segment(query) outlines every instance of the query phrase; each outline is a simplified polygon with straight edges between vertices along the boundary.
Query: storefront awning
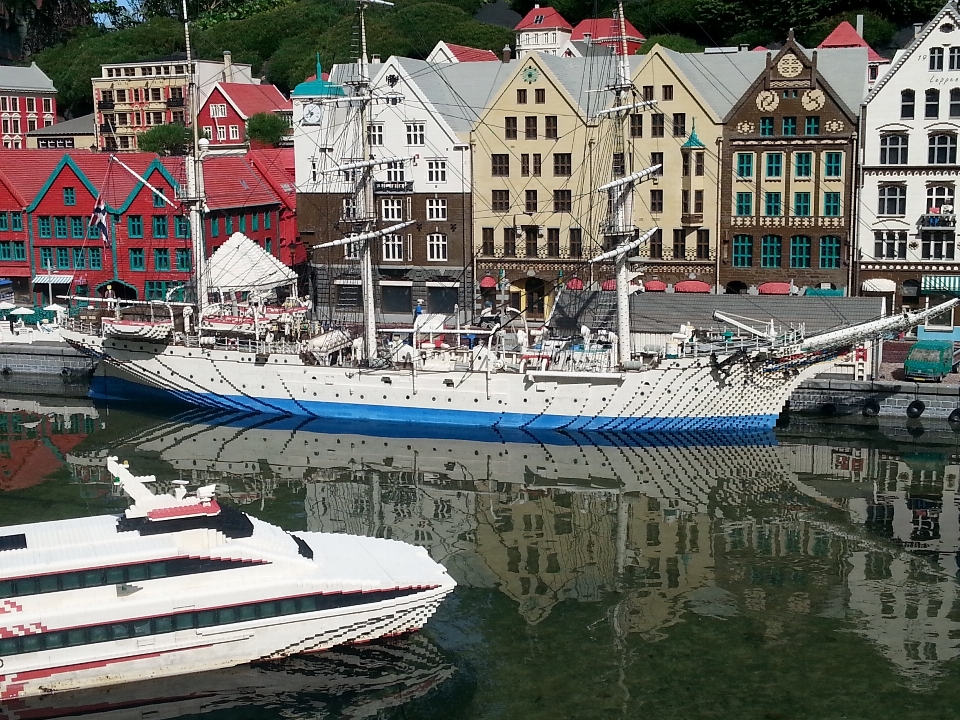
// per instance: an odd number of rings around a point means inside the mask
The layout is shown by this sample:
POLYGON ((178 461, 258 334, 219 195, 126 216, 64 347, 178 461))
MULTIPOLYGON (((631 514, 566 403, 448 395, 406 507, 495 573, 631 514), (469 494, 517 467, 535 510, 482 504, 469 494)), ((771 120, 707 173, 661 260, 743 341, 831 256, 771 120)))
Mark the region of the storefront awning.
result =
POLYGON ((960 293, 960 275, 935 276, 929 275, 923 275, 921 281, 921 292, 928 294, 945 293, 960 293))
POLYGON ((758 286, 758 293, 761 295, 790 295, 792 288, 791 283, 787 282, 766 282, 758 286))
POLYGON ((616 290, 616 279, 606 279, 601 284, 601 291, 612 291, 616 290))
POLYGON ((644 287, 645 291, 650 292, 665 292, 667 288, 666 283, 660 280, 649 280, 644 283, 644 287))
POLYGON ((584 286, 583 281, 579 278, 574 277, 566 282, 566 288, 569 290, 583 290, 584 286))
POLYGON ((495 278, 488 275, 483 277, 480 281, 479 286, 484 289, 493 288, 497 287, 497 282, 495 278))
POLYGON ((894 280, 885 278, 871 278, 863 281, 861 287, 863 292, 874 292, 887 293, 896 292, 896 283, 894 280))
POLYGON ((819 297, 844 297, 844 289, 826 288, 807 288, 804 292, 804 296, 819 297))
POLYGON ((711 286, 705 282, 697 280, 684 280, 674 285, 674 293, 711 293, 711 286))
POLYGON ((46 275, 34 276, 33 283, 36 285, 69 285, 73 280, 73 275, 50 274, 46 275))

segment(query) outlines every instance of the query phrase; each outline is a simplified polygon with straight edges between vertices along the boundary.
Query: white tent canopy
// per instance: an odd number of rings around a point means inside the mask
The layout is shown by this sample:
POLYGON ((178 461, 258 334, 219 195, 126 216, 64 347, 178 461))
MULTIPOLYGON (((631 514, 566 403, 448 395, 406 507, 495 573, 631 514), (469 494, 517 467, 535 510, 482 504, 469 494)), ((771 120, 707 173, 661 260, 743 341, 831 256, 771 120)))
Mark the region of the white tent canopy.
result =
POLYGON ((221 247, 216 250, 208 261, 206 269, 209 291, 267 291, 277 287, 295 285, 297 281, 296 273, 271 255, 267 254, 258 244, 240 232, 235 232, 221 247))

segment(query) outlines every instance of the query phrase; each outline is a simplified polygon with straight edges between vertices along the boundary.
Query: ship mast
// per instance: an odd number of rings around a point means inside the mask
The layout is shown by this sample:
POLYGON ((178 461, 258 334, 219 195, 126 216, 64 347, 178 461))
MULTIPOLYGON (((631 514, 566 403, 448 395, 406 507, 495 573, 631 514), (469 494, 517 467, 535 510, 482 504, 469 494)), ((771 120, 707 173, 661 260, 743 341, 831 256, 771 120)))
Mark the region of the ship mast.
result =
POLYGON ((197 326, 199 329, 204 307, 207 300, 207 286, 205 248, 203 237, 203 219, 204 189, 202 161, 198 123, 199 101, 198 88, 193 60, 186 0, 182 1, 184 23, 186 60, 189 77, 188 102, 190 106, 193 146, 186 164, 187 194, 182 200, 190 209, 190 222, 195 281, 197 312, 197 326))
MULTIPOLYGON (((360 52, 358 93, 363 100, 358 115, 360 124, 359 133, 363 151, 362 157, 365 161, 372 159, 371 147, 368 129, 372 123, 372 104, 370 100, 370 81, 368 69, 367 44, 365 22, 365 9, 367 4, 372 1, 378 4, 393 5, 382 0, 359 0, 360 52)), ((369 366, 376 357, 377 339, 374 294, 372 255, 373 238, 361 241, 360 254, 361 288, 364 322, 364 353, 369 366)), ((362 207, 365 224, 365 234, 371 232, 376 217, 374 198, 374 166, 368 166, 361 169, 362 181, 357 205, 358 209, 362 207)))

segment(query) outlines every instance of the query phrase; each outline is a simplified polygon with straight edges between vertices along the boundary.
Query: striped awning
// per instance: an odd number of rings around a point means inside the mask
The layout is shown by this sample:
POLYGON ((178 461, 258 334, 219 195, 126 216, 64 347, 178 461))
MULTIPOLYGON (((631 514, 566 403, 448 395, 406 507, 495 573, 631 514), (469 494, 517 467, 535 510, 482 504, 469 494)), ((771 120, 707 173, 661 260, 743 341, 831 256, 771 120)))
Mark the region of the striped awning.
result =
POLYGON ((949 293, 960 293, 960 275, 949 275, 945 276, 933 275, 923 275, 921 282, 921 292, 926 293, 938 293, 942 292, 949 293))
POLYGON ((45 275, 39 275, 34 277, 33 284, 54 285, 69 285, 73 280, 74 275, 70 274, 63 275, 61 274, 49 274, 45 275))

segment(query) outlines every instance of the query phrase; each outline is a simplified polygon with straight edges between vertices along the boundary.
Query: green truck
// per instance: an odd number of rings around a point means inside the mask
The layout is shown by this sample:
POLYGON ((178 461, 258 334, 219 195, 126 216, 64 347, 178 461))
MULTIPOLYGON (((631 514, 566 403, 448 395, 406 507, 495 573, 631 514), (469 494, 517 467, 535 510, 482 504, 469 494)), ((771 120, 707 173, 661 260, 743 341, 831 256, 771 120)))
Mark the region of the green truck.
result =
POLYGON ((949 372, 956 372, 960 363, 960 344, 956 344, 950 341, 932 340, 919 340, 911 347, 904 362, 904 373, 907 380, 940 382, 949 372))

